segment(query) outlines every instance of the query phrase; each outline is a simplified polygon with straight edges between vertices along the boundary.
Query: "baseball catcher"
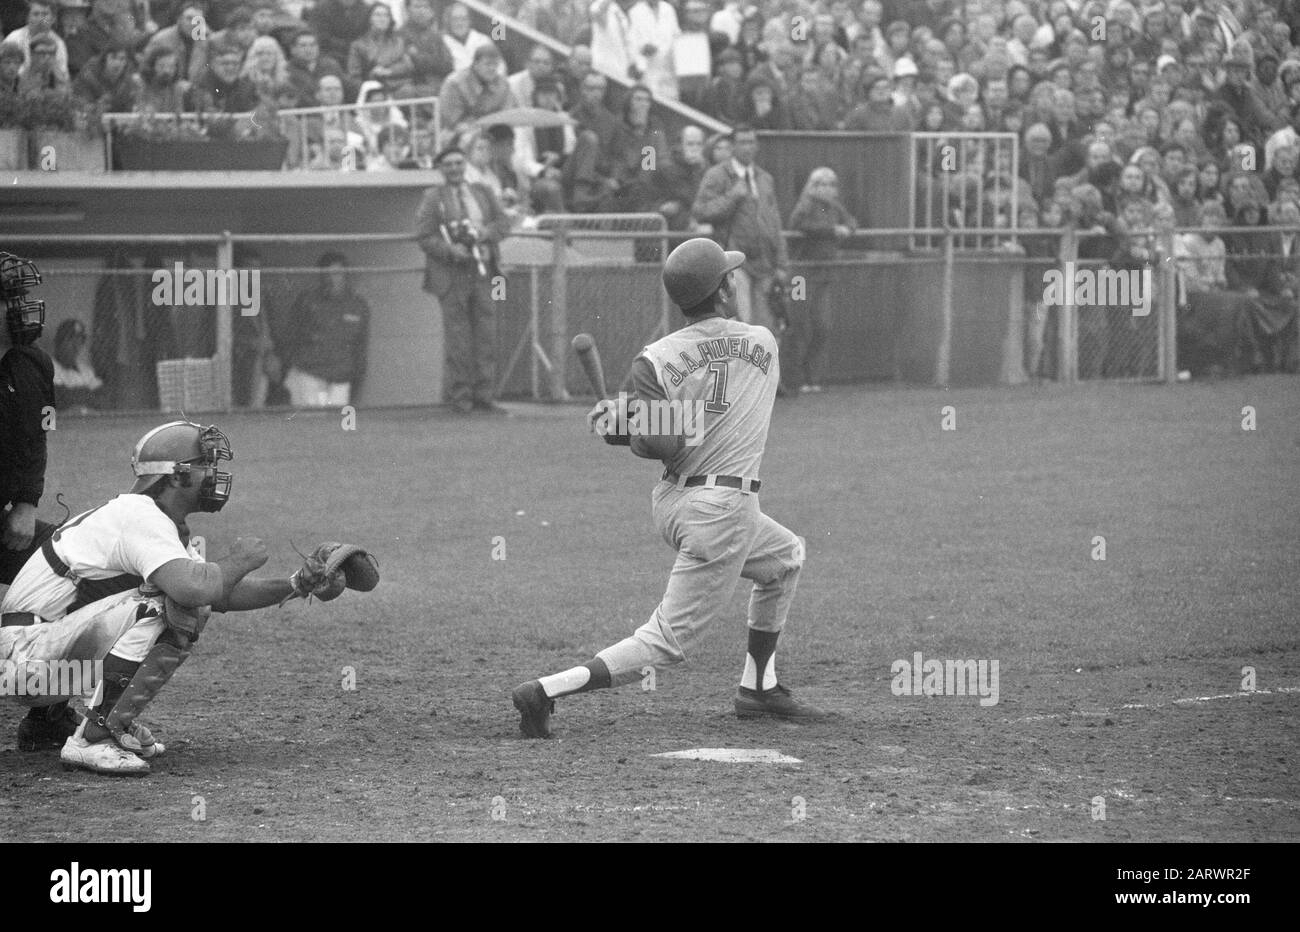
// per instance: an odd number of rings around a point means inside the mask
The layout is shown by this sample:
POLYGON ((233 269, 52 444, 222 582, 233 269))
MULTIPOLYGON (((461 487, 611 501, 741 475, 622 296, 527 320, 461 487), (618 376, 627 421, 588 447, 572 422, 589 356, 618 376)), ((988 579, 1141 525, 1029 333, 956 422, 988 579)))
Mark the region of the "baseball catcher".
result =
POLYGON ((136 719, 189 656, 212 612, 247 611, 280 604, 294 598, 332 600, 348 587, 368 592, 378 583, 378 563, 361 548, 331 542, 318 547, 291 576, 252 576, 268 559, 266 544, 255 538, 238 538, 229 553, 212 563, 194 557, 189 550, 189 515, 218 512, 230 498, 232 475, 220 467, 233 456, 228 439, 217 427, 176 420, 149 431, 135 446, 131 463, 136 480, 130 491, 64 522, 23 566, 0 606, 0 663, 27 674, 60 661, 92 661, 99 679, 85 719, 69 708, 70 695, 25 696, 22 700, 32 708, 19 727, 19 747, 31 750, 60 743, 63 764, 112 775, 144 774, 165 747, 136 719))

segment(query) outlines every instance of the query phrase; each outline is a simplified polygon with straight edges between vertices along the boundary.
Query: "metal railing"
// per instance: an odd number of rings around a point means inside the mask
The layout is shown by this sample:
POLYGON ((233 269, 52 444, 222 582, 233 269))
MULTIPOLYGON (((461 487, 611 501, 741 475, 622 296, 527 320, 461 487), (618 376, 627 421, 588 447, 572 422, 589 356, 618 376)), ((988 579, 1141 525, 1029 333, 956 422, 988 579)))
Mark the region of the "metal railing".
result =
MULTIPOLYGON (((399 127, 405 136, 409 156, 422 168, 432 168, 440 126, 440 114, 437 96, 367 103, 267 110, 269 117, 278 123, 273 134, 288 139, 290 144, 282 170, 299 171, 332 168, 345 171, 364 169, 367 159, 381 155, 377 139, 380 131, 389 125, 399 127), (338 167, 319 161, 324 145, 324 131, 332 128, 343 129, 349 137, 342 148, 338 167), (380 118, 358 116, 363 113, 376 113, 380 118)), ((196 131, 215 120, 234 120, 240 136, 251 130, 267 134, 268 128, 256 124, 261 110, 227 114, 208 112, 105 113, 101 119, 105 142, 105 167, 113 171, 115 137, 142 122, 158 121, 190 127, 196 131)))
MULTIPOLYGON (((977 232, 991 227, 997 237, 1006 237, 1018 221, 1019 137, 1013 133, 973 132, 917 132, 912 134, 911 198, 913 226, 969 228, 969 235, 958 238, 957 248, 986 248, 997 243, 977 232), (1009 218, 1006 224, 998 223, 999 215, 1009 218), (1006 201, 1005 210, 1000 203, 1004 197, 1006 201)), ((913 237, 913 248, 932 248, 938 244, 913 237)))
MULTIPOLYGON (((545 371, 551 400, 569 400, 564 362, 568 351, 568 270, 573 265, 625 265, 629 262, 662 262, 667 255, 669 238, 665 216, 657 213, 632 214, 545 214, 534 217, 528 227, 511 231, 514 237, 549 241, 550 250, 537 256, 537 261, 523 263, 529 276, 529 323, 498 377, 498 394, 509 381, 525 349, 530 350, 530 382, 532 398, 542 398, 541 372, 545 371), (541 274, 545 266, 551 273, 547 320, 543 320, 541 301, 541 274), (598 246, 625 243, 623 254, 598 246), (596 248, 583 251, 584 242, 596 248)), ((647 343, 666 333, 671 312, 666 292, 660 290, 659 319, 653 332, 647 334, 647 343)))

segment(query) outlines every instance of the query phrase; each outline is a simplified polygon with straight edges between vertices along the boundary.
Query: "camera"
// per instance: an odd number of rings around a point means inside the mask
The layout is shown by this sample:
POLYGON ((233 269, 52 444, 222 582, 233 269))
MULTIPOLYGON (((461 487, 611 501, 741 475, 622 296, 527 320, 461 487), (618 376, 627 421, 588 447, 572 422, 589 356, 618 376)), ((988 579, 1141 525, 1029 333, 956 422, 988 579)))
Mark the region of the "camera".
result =
POLYGON ((479 277, 487 277, 487 269, 481 248, 481 241, 474 225, 466 218, 442 224, 442 231, 444 239, 450 244, 458 244, 465 247, 470 253, 476 263, 479 277))

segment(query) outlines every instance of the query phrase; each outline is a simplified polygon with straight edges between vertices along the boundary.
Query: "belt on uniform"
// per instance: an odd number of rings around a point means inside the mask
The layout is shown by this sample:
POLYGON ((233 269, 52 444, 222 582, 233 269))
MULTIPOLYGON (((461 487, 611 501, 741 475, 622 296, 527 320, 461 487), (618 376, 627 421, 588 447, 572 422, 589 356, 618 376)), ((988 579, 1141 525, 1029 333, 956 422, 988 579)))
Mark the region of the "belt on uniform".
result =
MULTIPOLYGON (((71 570, 67 565, 55 552, 51 540, 47 537, 40 549, 53 571, 61 577, 68 578, 72 576, 71 570)), ((0 615, 0 627, 21 626, 28 626, 34 624, 36 616, 29 612, 7 612, 0 615)))
POLYGON ((52 539, 47 538, 41 546, 41 551, 52 571, 57 575, 74 583, 77 595, 65 611, 68 615, 91 603, 106 597, 141 586, 144 581, 141 577, 130 574, 125 574, 99 579, 79 579, 65 561, 60 558, 54 548, 52 539))
POLYGON ((746 493, 757 493, 761 485, 761 480, 733 476, 710 474, 681 477, 666 470, 661 479, 674 483, 679 489, 695 487, 703 487, 707 488, 718 487, 734 488, 746 493))
POLYGON ((60 577, 68 579, 74 579, 74 575, 68 565, 57 555, 51 538, 47 538, 41 545, 41 551, 53 572, 60 577))

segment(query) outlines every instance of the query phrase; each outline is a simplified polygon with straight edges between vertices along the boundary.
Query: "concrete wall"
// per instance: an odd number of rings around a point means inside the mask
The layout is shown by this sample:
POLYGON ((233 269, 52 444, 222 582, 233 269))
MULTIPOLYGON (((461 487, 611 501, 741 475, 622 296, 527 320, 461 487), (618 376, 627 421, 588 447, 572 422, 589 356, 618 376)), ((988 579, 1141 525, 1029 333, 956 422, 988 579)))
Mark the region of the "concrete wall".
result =
MULTIPOLYGON (((369 405, 424 404, 440 401, 442 372, 441 323, 435 300, 421 290, 423 255, 412 242, 359 242, 357 234, 413 232, 417 206, 431 173, 413 172, 348 175, 346 188, 338 176, 204 173, 122 174, 94 177, 20 172, 17 185, 0 187, 0 247, 39 257, 47 278, 40 295, 47 301, 49 334, 69 315, 92 321, 96 271, 104 268, 112 245, 77 243, 76 237, 97 234, 132 235, 216 234, 270 234, 277 238, 257 245, 267 267, 312 266, 325 249, 341 249, 359 270, 354 282, 372 308, 370 367, 360 401, 369 405), (327 242, 291 243, 286 237, 295 234, 338 234, 327 242), (34 243, 22 237, 35 234, 60 237, 58 245, 34 243)), ((213 267, 216 247, 203 246, 187 261, 194 266, 213 267)), ((280 281, 292 293, 306 278, 280 281)), ((179 256, 177 245, 155 247, 179 256)))

